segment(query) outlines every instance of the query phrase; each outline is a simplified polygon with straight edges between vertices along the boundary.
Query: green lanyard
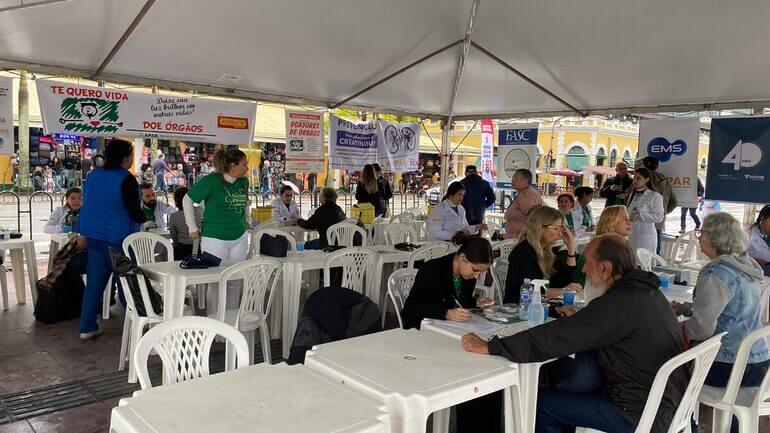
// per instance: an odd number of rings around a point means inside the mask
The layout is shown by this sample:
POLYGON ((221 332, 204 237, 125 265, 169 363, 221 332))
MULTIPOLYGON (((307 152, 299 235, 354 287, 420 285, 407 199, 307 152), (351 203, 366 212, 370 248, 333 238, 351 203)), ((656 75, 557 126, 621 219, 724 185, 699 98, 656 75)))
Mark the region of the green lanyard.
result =
POLYGON ((455 296, 458 298, 460 297, 462 286, 462 278, 458 276, 453 278, 455 296))
POLYGON ((574 223, 573 218, 571 212, 565 215, 568 227, 568 228, 573 229, 574 229, 574 223))
POLYGON ((588 227, 592 226, 592 219, 590 213, 586 208, 581 206, 581 207, 583 214, 583 226, 588 227))

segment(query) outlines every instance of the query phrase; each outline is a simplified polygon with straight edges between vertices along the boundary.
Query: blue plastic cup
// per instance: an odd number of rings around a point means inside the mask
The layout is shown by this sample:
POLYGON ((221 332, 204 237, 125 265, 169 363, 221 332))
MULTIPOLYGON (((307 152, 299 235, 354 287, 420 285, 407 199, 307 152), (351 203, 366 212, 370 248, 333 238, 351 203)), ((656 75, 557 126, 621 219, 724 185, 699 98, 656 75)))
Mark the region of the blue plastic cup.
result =
POLYGON ((301 252, 304 251, 305 244, 303 243, 298 243, 296 244, 297 252, 301 252))
POLYGON ((544 319, 547 319, 548 317, 549 310, 550 304, 546 303, 542 303, 542 304, 544 311, 544 319))
POLYGON ((575 301, 575 292, 571 290, 564 290, 563 293, 563 305, 567 305, 571 306, 574 305, 575 301))
POLYGON ((660 285, 660 289, 666 289, 668 288, 670 284, 670 280, 668 275, 666 274, 661 274, 660 276, 659 274, 660 285))

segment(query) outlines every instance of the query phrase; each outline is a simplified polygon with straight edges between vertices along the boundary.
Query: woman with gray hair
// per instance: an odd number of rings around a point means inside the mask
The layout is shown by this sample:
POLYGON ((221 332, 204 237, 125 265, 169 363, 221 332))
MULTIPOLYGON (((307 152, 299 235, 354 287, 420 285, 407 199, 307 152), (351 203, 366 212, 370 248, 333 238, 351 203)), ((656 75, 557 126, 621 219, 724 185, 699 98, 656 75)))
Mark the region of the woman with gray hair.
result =
MULTIPOLYGON (((719 212, 706 216, 700 231, 696 230, 701 250, 711 260, 698 274, 693 303, 672 303, 675 313, 690 317, 682 325, 686 340, 702 341, 722 332, 728 332, 722 339, 722 345, 704 383, 711 386, 724 387, 729 378, 739 345, 746 335, 761 327, 760 296, 764 271, 747 253, 748 239, 739 222, 728 213, 719 212)), ((764 378, 770 359, 765 341, 761 340, 751 348, 747 367, 743 376, 742 386, 758 386, 764 378)))
POLYGON ((338 195, 335 189, 327 187, 322 190, 320 197, 321 204, 314 212, 308 220, 298 219, 297 225, 305 229, 314 229, 318 231, 319 238, 314 240, 309 241, 304 244, 304 249, 322 249, 328 245, 327 235, 327 231, 329 227, 345 220, 345 213, 336 203, 338 195))

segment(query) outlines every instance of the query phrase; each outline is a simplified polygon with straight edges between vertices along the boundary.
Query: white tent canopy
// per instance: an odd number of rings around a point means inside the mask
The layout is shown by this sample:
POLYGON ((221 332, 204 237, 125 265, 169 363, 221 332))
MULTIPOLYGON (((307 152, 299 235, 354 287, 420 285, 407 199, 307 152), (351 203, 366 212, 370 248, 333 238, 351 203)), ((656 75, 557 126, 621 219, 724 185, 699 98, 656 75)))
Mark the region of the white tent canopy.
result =
POLYGON ((725 1, 715 0, 632 0, 534 1, 480 0, 469 38, 465 37, 474 0, 305 1, 301 0, 73 0, 3 11, 20 0, 0 1, 0 67, 55 74, 78 75, 115 81, 294 104, 333 106, 398 70, 450 44, 454 45, 347 102, 348 106, 436 118, 513 117, 671 111, 770 106, 770 32, 765 31, 770 2, 762 0, 725 1), (469 49, 455 104, 452 96, 464 41, 474 45, 469 49), (530 79, 522 79, 511 67, 530 79))

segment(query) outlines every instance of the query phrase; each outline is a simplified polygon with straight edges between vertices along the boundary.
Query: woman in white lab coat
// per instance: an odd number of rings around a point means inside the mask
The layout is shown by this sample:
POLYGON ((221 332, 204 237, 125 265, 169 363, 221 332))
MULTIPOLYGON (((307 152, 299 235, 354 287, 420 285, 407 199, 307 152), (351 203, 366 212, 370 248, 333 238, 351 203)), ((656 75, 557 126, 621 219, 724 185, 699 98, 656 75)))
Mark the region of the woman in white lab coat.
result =
POLYGON ((628 199, 628 209, 632 223, 632 228, 629 242, 634 253, 640 248, 644 248, 653 252, 657 251, 657 233, 655 224, 663 221, 665 215, 662 195, 655 191, 651 183, 651 174, 649 170, 643 167, 636 170, 633 179, 633 190, 628 199))
POLYGON ((429 231, 431 238, 435 240, 450 241, 460 232, 466 235, 471 234, 478 234, 480 230, 486 230, 486 224, 479 224, 474 226, 470 226, 467 221, 465 211, 461 203, 465 193, 465 189, 461 182, 453 182, 449 186, 443 200, 436 207, 431 214, 428 221, 429 231))
POLYGON ((274 200, 272 203, 273 208, 271 212, 272 218, 280 221, 284 225, 295 225, 299 219, 300 215, 297 203, 293 200, 294 192, 290 186, 284 185, 281 189, 280 194, 280 198, 274 200))

